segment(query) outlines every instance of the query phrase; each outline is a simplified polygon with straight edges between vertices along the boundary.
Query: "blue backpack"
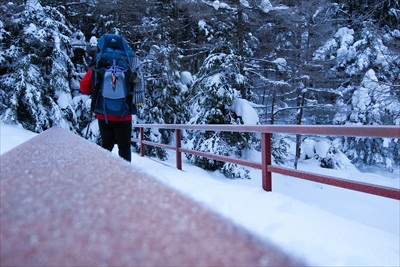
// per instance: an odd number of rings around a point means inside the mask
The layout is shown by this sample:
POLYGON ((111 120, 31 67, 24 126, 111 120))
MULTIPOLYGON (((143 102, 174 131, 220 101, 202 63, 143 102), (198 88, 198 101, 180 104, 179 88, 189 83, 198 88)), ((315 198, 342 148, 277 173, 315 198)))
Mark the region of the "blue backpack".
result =
POLYGON ((95 102, 94 107, 94 111, 105 115, 106 121, 108 123, 107 115, 122 116, 130 115, 132 108, 133 110, 132 99, 133 86, 130 81, 130 80, 134 74, 131 68, 131 62, 135 55, 133 51, 128 45, 126 41, 122 36, 114 34, 104 34, 98 41, 97 48, 96 63, 94 69, 93 82, 95 90, 95 94, 93 97, 95 102))

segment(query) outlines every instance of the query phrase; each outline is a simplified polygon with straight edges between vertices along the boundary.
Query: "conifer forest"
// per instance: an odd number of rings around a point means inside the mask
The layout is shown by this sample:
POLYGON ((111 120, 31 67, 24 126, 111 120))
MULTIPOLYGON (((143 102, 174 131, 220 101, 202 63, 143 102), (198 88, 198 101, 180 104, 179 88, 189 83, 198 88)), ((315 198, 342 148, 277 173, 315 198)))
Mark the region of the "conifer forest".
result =
MULTIPOLYGON (((146 85, 146 104, 139 109, 135 122, 169 124, 262 124, 323 125, 400 125, 400 3, 395 0, 125 0, 0 0, 0 122, 7 124, 20 124, 28 130, 39 133, 54 126, 61 126, 83 137, 90 124, 89 140, 99 143, 99 134, 90 112, 90 97, 79 93, 79 83, 95 56, 97 39, 104 33, 116 33, 124 36, 141 61, 146 85)), ((321 165, 327 168, 340 168, 340 155, 344 155, 359 167, 377 166, 390 171, 400 166, 400 140, 380 138, 338 138, 302 136, 298 142, 304 144, 323 142, 329 146, 328 153, 301 156, 317 158, 321 165)), ((247 133, 232 134, 189 131, 182 136, 185 147, 199 151, 245 158, 248 151, 260 149, 259 135, 247 133)), ((248 172, 243 167, 189 155, 190 162, 207 170, 220 170, 227 178, 248 178, 248 172)), ((296 161, 290 147, 297 141, 295 136, 273 135, 274 163, 292 165, 296 161)), ((175 139, 171 130, 148 131, 145 138, 155 142, 170 143, 175 139)), ((169 154, 162 148, 150 148, 145 152, 150 156, 166 159, 169 154)), ((133 144, 133 150, 140 149, 133 144)))

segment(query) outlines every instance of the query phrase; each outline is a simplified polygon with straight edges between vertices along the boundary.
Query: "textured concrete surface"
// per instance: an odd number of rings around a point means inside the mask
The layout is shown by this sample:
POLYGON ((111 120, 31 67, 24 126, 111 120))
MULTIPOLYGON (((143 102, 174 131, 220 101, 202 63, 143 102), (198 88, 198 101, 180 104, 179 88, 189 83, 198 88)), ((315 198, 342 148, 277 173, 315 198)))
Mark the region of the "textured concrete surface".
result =
POLYGON ((302 265, 302 263, 289 257, 279 249, 261 240, 217 215, 137 169, 133 166, 112 154, 63 129, 52 128, 1 156, 0 201, 0 266, 218 266, 279 266, 302 265))

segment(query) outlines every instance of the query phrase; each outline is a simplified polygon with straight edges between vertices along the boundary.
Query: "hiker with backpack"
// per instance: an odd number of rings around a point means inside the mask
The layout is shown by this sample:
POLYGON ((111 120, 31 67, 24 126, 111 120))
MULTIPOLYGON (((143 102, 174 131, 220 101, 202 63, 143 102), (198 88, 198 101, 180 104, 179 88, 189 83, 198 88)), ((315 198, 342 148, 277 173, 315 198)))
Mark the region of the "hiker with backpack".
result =
POLYGON ((137 111, 137 106, 144 104, 144 81, 138 58, 122 36, 114 34, 105 34, 98 39, 95 63, 89 69, 80 82, 80 89, 83 94, 91 95, 92 100, 91 107, 91 112, 95 112, 99 127, 101 137, 102 147, 110 151, 113 149, 115 143, 118 145, 119 155, 127 161, 131 162, 131 149, 132 115, 135 115, 137 111))

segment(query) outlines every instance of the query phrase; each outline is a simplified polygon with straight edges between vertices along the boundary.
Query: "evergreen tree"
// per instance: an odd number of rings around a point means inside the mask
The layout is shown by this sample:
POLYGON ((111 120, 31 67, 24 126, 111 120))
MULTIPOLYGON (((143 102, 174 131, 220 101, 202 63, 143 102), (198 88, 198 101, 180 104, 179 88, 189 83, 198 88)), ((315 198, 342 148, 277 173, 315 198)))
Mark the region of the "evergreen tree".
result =
MULTIPOLYGON (((235 99, 241 96, 240 92, 237 88, 237 83, 241 81, 239 59, 228 46, 224 46, 213 50, 209 57, 205 61, 193 85, 192 90, 196 93, 194 98, 191 100, 192 112, 192 118, 189 123, 196 124, 243 124, 242 119, 235 114, 232 110, 233 103, 235 99)), ((242 133, 233 133, 201 131, 190 131, 187 136, 186 147, 198 151, 210 153, 218 155, 242 157, 242 153, 247 149, 254 148, 256 143, 252 134, 242 133)), ((202 168, 209 170, 215 170, 219 169, 223 174, 229 178, 249 178, 247 170, 234 164, 221 162, 194 155, 187 155, 188 159, 194 164, 202 168)))
MULTIPOLYGON (((398 119, 397 115, 399 111, 400 103, 396 98, 390 97, 390 86, 379 83, 374 70, 367 71, 359 87, 353 93, 351 102, 353 109, 350 115, 350 122, 355 124, 372 125, 377 125, 386 123, 391 124, 398 119)), ((400 162, 396 155, 395 151, 399 151, 400 144, 397 140, 378 138, 347 138, 345 145, 345 149, 347 154, 354 162, 369 165, 379 165, 389 170, 393 171, 394 166, 400 162)))
MULTIPOLYGON (((181 79, 182 73, 179 61, 181 50, 179 46, 173 43, 176 38, 174 30, 168 27, 177 27, 173 22, 174 11, 177 7, 175 2, 167 3, 163 1, 156 1, 156 6, 154 12, 157 14, 164 14, 161 21, 156 22, 150 18, 144 18, 142 27, 147 29, 151 36, 147 35, 142 36, 151 40, 155 43, 150 47, 150 51, 143 61, 144 73, 146 73, 147 102, 145 106, 139 110, 139 115, 140 121, 145 123, 172 124, 177 124, 186 123, 189 118, 189 113, 187 104, 188 88, 191 82, 184 77, 181 79)), ((172 130, 156 130, 152 129, 145 132, 145 137, 153 142, 164 143, 170 143, 174 139, 172 130)), ((150 156, 156 156, 161 159, 165 160, 167 156, 165 149, 154 147, 150 147, 146 150, 146 154, 150 156)))
MULTIPOLYGON (((374 26, 373 18, 354 25, 354 28, 342 27, 322 46, 316 52, 314 58, 320 60, 333 59, 332 74, 345 82, 338 89, 343 97, 337 101, 337 106, 342 107, 342 111, 335 116, 335 123, 343 124, 372 125, 399 125, 400 107, 399 103, 398 86, 400 70, 399 66, 400 58, 397 53, 384 44, 396 38, 396 30, 392 30, 388 27, 381 29, 374 26)), ((343 140, 345 153, 356 163, 370 165, 374 164, 383 166, 390 170, 399 162, 398 153, 399 143, 395 140, 364 138, 347 138, 343 140)))
POLYGON ((77 119, 70 86, 73 81, 74 66, 69 58, 72 53, 70 36, 72 32, 63 15, 53 8, 47 7, 42 7, 38 1, 28 1, 24 6, 16 6, 10 3, 3 7, 10 15, 3 26, 2 55, 2 62, 7 71, 1 73, 0 81, 1 95, 1 120, 7 123, 20 123, 26 128, 35 132, 40 132, 56 125, 76 131, 77 119))

